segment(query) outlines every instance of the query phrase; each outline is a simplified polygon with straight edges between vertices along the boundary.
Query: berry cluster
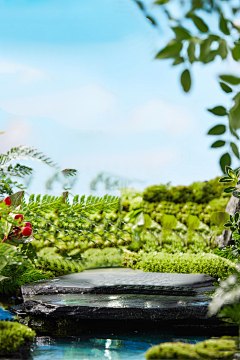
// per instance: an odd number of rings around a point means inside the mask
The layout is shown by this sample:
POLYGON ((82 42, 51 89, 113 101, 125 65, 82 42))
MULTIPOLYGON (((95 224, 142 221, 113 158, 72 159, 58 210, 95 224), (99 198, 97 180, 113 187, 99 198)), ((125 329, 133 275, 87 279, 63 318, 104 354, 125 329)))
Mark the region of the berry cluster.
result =
MULTIPOLYGON (((31 235, 32 233, 31 223, 29 222, 23 223, 23 215, 21 214, 16 214, 14 217, 14 219, 19 220, 19 226, 16 225, 12 225, 14 226, 6 238, 6 235, 4 239, 2 242, 4 242, 8 240, 18 240, 22 238, 23 237, 27 237, 31 235)), ((10 197, 6 197, 3 201, 7 206, 10 206, 11 204, 11 199, 10 197)))

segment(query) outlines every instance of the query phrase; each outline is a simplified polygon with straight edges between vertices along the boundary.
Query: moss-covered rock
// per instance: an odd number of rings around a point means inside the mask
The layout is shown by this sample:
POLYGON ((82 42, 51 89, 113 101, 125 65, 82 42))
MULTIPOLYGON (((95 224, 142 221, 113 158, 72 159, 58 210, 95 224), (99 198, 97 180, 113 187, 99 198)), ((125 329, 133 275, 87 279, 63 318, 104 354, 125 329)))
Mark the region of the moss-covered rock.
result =
POLYGON ((195 350, 200 357, 207 359, 211 359, 215 358, 222 359, 226 359, 231 358, 234 353, 236 350, 236 345, 234 340, 225 339, 221 338, 222 339, 212 339, 206 340, 195 345, 195 350))
POLYGON ((0 321, 0 355, 1 357, 14 353, 18 352, 19 348, 25 346, 29 347, 32 341, 36 334, 33 330, 26 326, 17 322, 0 321))
POLYGON ((144 271, 151 272, 176 273, 199 273, 208 275, 217 278, 225 278, 235 270, 236 266, 233 262, 210 253, 199 253, 201 254, 183 253, 169 254, 165 252, 155 253, 157 252, 143 253, 139 252, 138 254, 125 251, 123 258, 123 265, 136 269, 140 269, 144 271))
POLYGON ((168 342, 155 346, 152 347, 145 353, 146 359, 200 359, 200 356, 196 353, 194 345, 190 344, 180 343, 181 342, 173 343, 168 342))
POLYGON ((147 359, 213 359, 230 359, 236 351, 236 345, 234 340, 222 339, 212 339, 206 340, 195 345, 178 342, 174 343, 164 343, 153 347, 148 350, 145 355, 147 359))

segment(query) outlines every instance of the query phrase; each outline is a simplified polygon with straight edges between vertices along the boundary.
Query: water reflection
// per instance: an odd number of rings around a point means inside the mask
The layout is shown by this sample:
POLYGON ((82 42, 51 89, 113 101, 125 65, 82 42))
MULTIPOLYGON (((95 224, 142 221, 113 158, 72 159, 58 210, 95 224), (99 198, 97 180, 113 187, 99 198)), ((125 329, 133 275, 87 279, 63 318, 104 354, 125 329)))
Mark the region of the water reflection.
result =
POLYGON ((171 336, 156 335, 156 334, 149 337, 143 334, 130 335, 126 333, 119 338, 110 335, 105 337, 104 339, 96 334, 82 336, 62 339, 53 339, 50 337, 40 337, 36 338, 35 345, 32 355, 32 360, 115 360, 145 360, 144 354, 150 346, 167 341, 178 341, 192 343, 204 340, 206 337, 193 338, 175 338, 171 336))

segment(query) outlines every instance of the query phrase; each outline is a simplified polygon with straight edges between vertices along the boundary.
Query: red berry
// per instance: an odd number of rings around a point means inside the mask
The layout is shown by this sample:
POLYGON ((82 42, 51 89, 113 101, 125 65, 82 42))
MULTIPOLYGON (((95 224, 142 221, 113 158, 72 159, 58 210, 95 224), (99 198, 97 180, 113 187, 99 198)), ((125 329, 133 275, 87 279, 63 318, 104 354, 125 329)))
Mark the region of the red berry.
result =
POLYGON ((21 219, 20 223, 21 222, 23 221, 23 215, 19 214, 17 214, 16 216, 15 214, 15 219, 21 219))
POLYGON ((25 225, 25 227, 27 227, 31 228, 31 223, 30 222, 26 222, 25 225))
POLYGON ((5 202, 6 205, 11 205, 11 198, 9 196, 7 197, 2 201, 5 202))
POLYGON ((29 227, 24 227, 22 230, 22 235, 25 236, 30 236, 32 233, 32 229, 29 227))

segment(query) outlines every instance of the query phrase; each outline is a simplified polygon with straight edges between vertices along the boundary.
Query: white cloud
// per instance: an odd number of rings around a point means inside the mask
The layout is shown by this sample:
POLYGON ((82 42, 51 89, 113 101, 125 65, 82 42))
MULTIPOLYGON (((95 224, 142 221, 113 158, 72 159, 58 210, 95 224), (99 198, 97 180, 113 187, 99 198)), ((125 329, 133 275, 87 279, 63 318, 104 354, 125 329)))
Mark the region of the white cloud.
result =
POLYGON ((54 119, 70 127, 82 130, 90 130, 103 129, 106 124, 106 118, 109 112, 114 111, 115 97, 109 92, 98 84, 91 84, 86 86, 43 94, 24 97, 20 97, 2 100, 1 102, 1 106, 5 111, 16 114, 20 116, 45 117, 54 119))
POLYGON ((80 172, 99 171, 107 171, 111 173, 121 174, 121 176, 138 178, 141 177, 141 180, 145 180, 149 178, 149 175, 159 174, 160 167, 167 168, 177 162, 181 156, 178 150, 173 148, 167 148, 163 148, 152 150, 147 150, 127 152, 128 153, 120 151, 116 153, 98 153, 91 155, 86 154, 81 157, 66 159, 66 158, 62 160, 70 167, 76 168, 80 170, 80 172))
POLYGON ((194 126, 194 119, 193 115, 184 109, 179 106, 161 99, 153 99, 138 107, 131 110, 125 122, 123 122, 118 126, 125 132, 135 132, 158 131, 162 131, 169 134, 177 135, 181 135, 192 130, 194 126))
POLYGON ((8 127, 5 129, 1 129, 1 131, 5 131, 5 133, 1 135, 0 136, 0 153, 6 153, 10 148, 18 146, 27 143, 32 133, 30 124, 27 120, 19 118, 20 117, 14 117, 10 118, 8 127))
POLYGON ((22 83, 26 83, 40 80, 45 79, 49 77, 45 72, 39 69, 20 64, 11 62, 4 61, 0 60, 0 76, 3 75, 12 75, 16 76, 18 82, 22 83))

